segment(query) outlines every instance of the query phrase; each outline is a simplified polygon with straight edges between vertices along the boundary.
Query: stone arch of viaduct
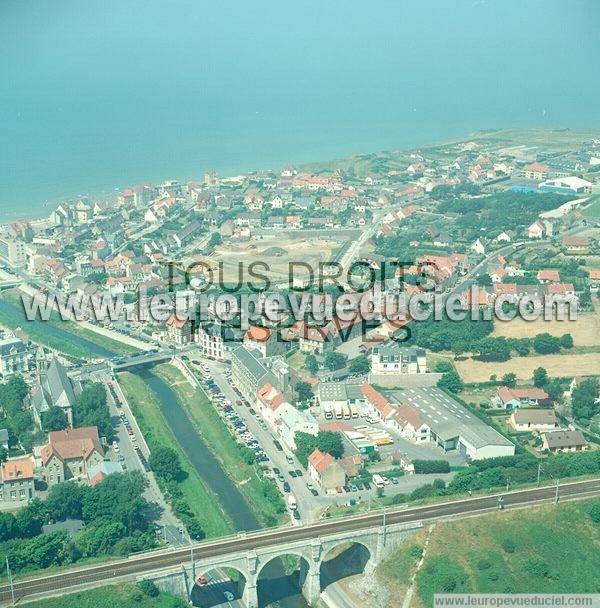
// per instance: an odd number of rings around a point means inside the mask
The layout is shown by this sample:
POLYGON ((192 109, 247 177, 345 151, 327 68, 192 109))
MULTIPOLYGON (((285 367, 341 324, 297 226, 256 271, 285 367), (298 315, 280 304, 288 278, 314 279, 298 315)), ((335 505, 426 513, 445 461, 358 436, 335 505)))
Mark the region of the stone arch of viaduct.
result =
POLYGON ((408 524, 396 524, 371 528, 360 531, 344 532, 321 536, 316 538, 283 543, 258 548, 250 552, 230 552, 217 557, 205 558, 198 554, 192 563, 191 558, 175 569, 150 575, 159 587, 189 599, 195 582, 199 576, 213 569, 233 569, 240 573, 245 579, 243 598, 246 608, 258 608, 258 582, 262 569, 275 558, 291 555, 299 557, 308 565, 302 591, 309 605, 316 605, 321 592, 321 567, 327 555, 337 547, 349 542, 363 545, 369 551, 369 559, 366 566, 367 570, 375 568, 381 560, 408 537, 422 528, 422 522, 412 522, 408 524))

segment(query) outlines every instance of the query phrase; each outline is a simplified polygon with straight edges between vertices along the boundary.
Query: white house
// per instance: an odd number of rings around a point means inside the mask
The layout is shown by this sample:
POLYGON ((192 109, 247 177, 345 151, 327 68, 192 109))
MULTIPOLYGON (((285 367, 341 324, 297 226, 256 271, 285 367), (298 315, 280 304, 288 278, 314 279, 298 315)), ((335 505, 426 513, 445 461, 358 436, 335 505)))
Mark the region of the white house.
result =
POLYGON ((527 234, 528 238, 533 239, 540 239, 544 237, 545 231, 545 227, 540 221, 536 221, 527 228, 527 234))

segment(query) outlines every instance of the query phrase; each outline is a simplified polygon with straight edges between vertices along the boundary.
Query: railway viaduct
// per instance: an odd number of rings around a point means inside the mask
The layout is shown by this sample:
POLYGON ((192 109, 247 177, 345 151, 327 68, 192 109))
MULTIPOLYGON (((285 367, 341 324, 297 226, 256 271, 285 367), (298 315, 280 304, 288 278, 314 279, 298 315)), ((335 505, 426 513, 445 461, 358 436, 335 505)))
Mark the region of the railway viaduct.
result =
MULTIPOLYGON (((322 574, 322 567, 326 562, 328 557, 352 543, 361 546, 367 562, 360 565, 367 572, 374 570, 381 560, 408 537, 422 528, 423 523, 416 522, 381 525, 358 531, 351 531, 320 535, 316 538, 284 542, 257 548, 249 552, 235 550, 217 557, 204 558, 200 555, 192 556, 191 550, 188 560, 169 569, 153 573, 150 577, 162 589, 190 600, 193 588, 198 577, 214 570, 232 570, 237 574, 239 594, 246 608, 257 608, 259 604, 259 579, 264 568, 275 559, 291 555, 300 561, 300 584, 303 594, 309 605, 315 605, 325 584, 322 574)), ((244 539, 244 534, 240 534, 240 540, 244 539)))

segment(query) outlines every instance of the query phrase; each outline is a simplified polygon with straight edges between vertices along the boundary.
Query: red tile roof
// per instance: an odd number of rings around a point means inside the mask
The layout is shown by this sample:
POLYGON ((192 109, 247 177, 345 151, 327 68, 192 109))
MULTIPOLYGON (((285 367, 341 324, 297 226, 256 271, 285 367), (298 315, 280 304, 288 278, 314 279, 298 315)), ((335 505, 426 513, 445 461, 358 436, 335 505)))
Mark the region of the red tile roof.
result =
POLYGON ((54 453, 62 460, 77 458, 82 458, 86 461, 95 450, 101 454, 103 453, 99 438, 97 427, 93 426, 91 427, 85 427, 49 432, 49 444, 41 448, 41 455, 44 466, 48 461, 54 453))
POLYGON ((267 341, 270 337, 272 332, 269 328, 258 326, 250 326, 245 335, 247 339, 256 341, 263 342, 267 341))
POLYGON ((394 413, 395 409, 388 401, 385 397, 369 384, 366 382, 361 383, 361 391, 366 399, 380 414, 383 419, 388 418, 394 413))
POLYGON ((322 452, 318 449, 316 449, 308 456, 308 463, 321 475, 326 471, 328 467, 332 465, 335 461, 334 457, 328 453, 322 452))
POLYGON ((8 460, 2 463, 2 479, 3 483, 18 480, 32 479, 34 476, 34 465, 33 460, 30 456, 12 460, 8 460))

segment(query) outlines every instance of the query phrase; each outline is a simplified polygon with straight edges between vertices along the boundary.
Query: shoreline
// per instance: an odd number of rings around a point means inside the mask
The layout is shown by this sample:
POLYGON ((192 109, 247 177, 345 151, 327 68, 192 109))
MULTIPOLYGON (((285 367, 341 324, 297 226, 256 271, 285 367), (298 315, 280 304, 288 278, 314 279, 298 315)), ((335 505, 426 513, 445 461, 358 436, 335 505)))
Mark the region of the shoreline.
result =
MULTIPOLYGON (((497 137, 505 133, 508 141, 518 133, 522 135, 534 132, 539 134, 544 132, 557 134, 561 133, 574 138, 581 138, 600 137, 600 128, 575 129, 557 126, 506 127, 498 128, 480 129, 466 133, 462 136, 385 149, 385 148, 358 151, 329 158, 298 163, 296 167, 300 170, 310 168, 314 171, 321 164, 325 170, 326 165, 346 160, 350 161, 364 155, 380 154, 385 152, 395 154, 444 146, 454 145, 466 141, 497 137)), ((178 177, 166 175, 160 178, 135 180, 121 186, 103 187, 94 188, 86 193, 63 195, 45 201, 45 215, 40 208, 24 215, 10 212, 5 218, 0 212, 0 229, 7 227, 10 223, 25 219, 31 222, 41 223, 45 220, 59 203, 76 201, 80 197, 87 196, 93 201, 114 201, 121 190, 136 183, 158 183, 162 180, 169 179, 176 179, 182 183, 192 180, 194 177, 178 177)), ((271 167, 263 167, 240 171, 225 170, 221 178, 228 178, 237 175, 249 175, 264 171, 277 171, 271 167)), ((294 163, 280 161, 281 166, 294 163)), ((521 145, 518 141, 513 145, 521 145)))

